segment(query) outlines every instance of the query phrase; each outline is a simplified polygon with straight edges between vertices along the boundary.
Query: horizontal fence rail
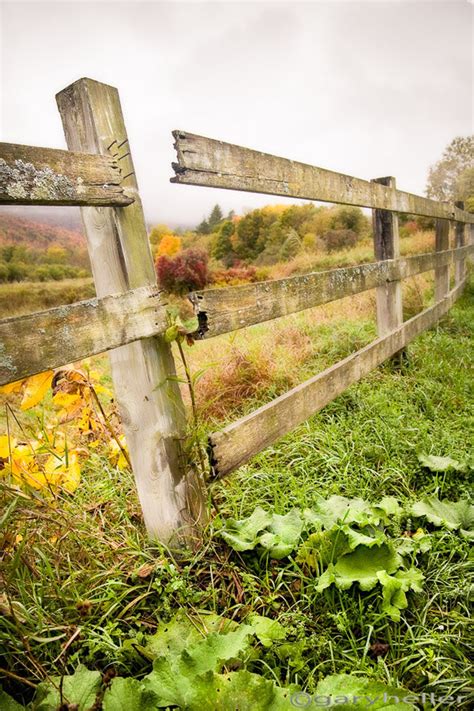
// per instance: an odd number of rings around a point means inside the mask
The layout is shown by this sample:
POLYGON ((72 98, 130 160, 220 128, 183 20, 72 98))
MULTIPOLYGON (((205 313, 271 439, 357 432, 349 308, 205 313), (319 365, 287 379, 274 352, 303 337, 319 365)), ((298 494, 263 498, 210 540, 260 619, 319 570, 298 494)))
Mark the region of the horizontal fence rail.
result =
POLYGON ((166 328, 166 305, 162 298, 162 292, 155 286, 136 288, 122 294, 92 299, 23 316, 0 320, 0 385, 27 377, 31 375, 100 353, 140 339, 163 333, 166 328))
POLYGON ((421 273, 445 266, 462 259, 474 250, 473 244, 467 246, 435 253, 420 254, 408 257, 313 273, 282 279, 220 289, 212 289, 190 294, 200 325, 197 338, 209 338, 330 302, 421 273))
POLYGON ((133 197, 126 195, 121 185, 122 177, 119 162, 111 156, 91 154, 5 143, 0 143, 0 204, 38 205, 95 206, 125 206, 133 203, 133 197))
MULTIPOLYGON (((167 327, 166 297, 157 286, 149 286, 102 298, 95 298, 26 315, 0 320, 0 385, 24 378, 34 374, 113 349, 140 339, 163 334, 167 327)), ((194 292, 188 296, 194 305, 200 326, 195 338, 209 338, 330 302, 371 289, 391 281, 405 278, 459 261, 474 250, 474 244, 441 252, 416 255, 398 260, 389 260, 247 285, 194 292)))
POLYGON ((265 448, 286 434, 325 406, 348 388, 403 348, 419 334, 434 325, 449 309, 461 293, 464 283, 456 287, 441 301, 407 321, 400 327, 386 336, 377 339, 365 347, 246 416, 232 423, 221 431, 211 434, 209 438, 210 458, 214 478, 219 478, 235 470, 265 448))
MULTIPOLYGON (((69 151, 0 143, 0 205, 80 205, 97 298, 0 321, 0 386, 109 350, 115 401, 119 409, 148 535, 172 547, 197 543, 209 515, 202 462, 191 461, 184 403, 180 392, 171 345, 161 336, 168 327, 167 299, 158 286, 128 137, 117 88, 84 77, 59 92, 56 98, 69 151)), ((316 412, 387 359, 399 353, 413 338, 439 321, 462 292, 466 277, 466 256, 474 251, 474 214, 464 211, 462 203, 448 204, 400 191, 392 175, 369 181, 181 131, 173 131, 177 155, 172 182, 372 208, 375 262, 242 286, 198 291, 188 295, 198 319, 197 339, 213 337, 369 290, 376 289, 378 338, 360 350, 209 437, 211 476, 216 479, 233 471, 316 412), (401 258, 398 212, 435 218, 435 247, 433 252, 401 258), (401 280, 429 270, 435 270, 435 304, 403 324, 401 280), (454 287, 450 292, 450 264, 454 264, 454 287)))
POLYGON ((170 181, 176 183, 229 189, 380 209, 402 213, 474 223, 474 215, 450 204, 436 201, 392 188, 376 182, 372 182, 313 166, 182 131, 173 131, 178 162, 172 164, 176 174, 170 181))

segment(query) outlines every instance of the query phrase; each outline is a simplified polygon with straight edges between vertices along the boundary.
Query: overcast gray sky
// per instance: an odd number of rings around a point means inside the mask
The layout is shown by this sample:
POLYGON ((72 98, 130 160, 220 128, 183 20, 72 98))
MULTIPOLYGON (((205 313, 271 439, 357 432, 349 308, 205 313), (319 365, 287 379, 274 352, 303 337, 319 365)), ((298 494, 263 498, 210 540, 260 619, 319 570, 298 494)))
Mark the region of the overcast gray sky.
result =
POLYGON ((384 175, 395 175, 399 188, 423 194, 428 166, 439 158, 446 144, 455 136, 472 133, 472 4, 466 0, 335 2, 49 2, 2 2, 1 132, 3 141, 64 148, 65 142, 53 95, 84 75, 119 87, 147 220, 187 224, 197 223, 215 203, 237 211, 283 199, 195 187, 169 184, 173 155, 171 129, 179 128, 368 179, 384 175))

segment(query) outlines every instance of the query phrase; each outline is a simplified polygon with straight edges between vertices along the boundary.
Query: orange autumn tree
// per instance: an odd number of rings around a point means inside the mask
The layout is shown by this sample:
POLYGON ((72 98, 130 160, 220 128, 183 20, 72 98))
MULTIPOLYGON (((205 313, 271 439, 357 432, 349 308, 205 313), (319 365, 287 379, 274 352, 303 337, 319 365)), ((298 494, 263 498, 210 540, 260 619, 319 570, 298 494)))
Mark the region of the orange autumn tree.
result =
POLYGON ((157 256, 173 256, 180 252, 182 245, 180 237, 172 234, 165 234, 161 239, 159 243, 157 252, 157 256))

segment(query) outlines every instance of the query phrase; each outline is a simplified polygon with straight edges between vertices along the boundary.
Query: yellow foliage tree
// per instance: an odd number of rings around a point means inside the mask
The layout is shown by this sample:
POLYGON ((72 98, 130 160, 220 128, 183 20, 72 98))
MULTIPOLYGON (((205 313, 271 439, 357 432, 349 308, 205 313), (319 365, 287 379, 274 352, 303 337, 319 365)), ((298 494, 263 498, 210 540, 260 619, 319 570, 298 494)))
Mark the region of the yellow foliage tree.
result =
POLYGON ((155 246, 159 243, 163 236, 171 233, 171 229, 167 225, 163 224, 158 224, 153 226, 149 234, 149 238, 151 245, 155 246))
POLYGON ((180 251, 182 246, 180 237, 172 234, 167 234, 162 237, 159 243, 157 253, 158 256, 173 256, 180 251))

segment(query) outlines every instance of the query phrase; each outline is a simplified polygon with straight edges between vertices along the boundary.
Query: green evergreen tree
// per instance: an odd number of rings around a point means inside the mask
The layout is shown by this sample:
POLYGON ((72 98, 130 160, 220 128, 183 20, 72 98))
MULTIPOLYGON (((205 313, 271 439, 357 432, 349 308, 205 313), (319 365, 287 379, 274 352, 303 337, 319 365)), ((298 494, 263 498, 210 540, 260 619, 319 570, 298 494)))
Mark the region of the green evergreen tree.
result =
POLYGON ((223 214, 220 207, 217 203, 212 210, 210 215, 208 219, 208 222, 211 232, 216 230, 215 229, 223 219, 223 214))
POLYGON ((204 235, 210 234, 211 230, 208 221, 204 218, 201 223, 196 227, 196 232, 199 234, 206 234, 204 235))
POLYGON ((235 257, 231 237, 234 233, 235 229, 234 224, 228 220, 222 223, 219 229, 217 237, 212 251, 212 255, 215 259, 222 260, 226 266, 229 266, 233 261, 235 257))

